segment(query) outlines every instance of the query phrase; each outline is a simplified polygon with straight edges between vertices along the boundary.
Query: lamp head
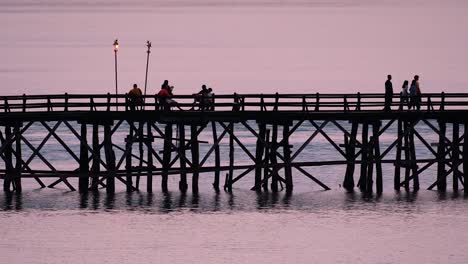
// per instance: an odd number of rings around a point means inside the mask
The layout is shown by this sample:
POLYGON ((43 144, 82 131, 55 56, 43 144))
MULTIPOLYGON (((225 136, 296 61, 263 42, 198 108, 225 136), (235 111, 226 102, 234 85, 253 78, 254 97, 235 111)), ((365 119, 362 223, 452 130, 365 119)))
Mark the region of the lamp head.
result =
POLYGON ((118 38, 117 40, 116 38, 113 44, 114 50, 114 52, 117 52, 119 48, 118 38))

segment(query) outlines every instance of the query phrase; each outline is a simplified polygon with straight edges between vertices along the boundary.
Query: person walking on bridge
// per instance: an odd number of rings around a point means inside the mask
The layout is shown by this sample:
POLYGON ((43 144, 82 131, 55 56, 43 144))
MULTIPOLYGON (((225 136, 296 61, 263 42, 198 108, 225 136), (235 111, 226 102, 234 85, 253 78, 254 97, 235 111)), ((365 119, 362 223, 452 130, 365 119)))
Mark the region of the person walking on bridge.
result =
POLYGON ((385 83, 385 104, 384 111, 391 111, 391 107, 393 94, 393 86, 391 80, 392 80, 392 76, 390 75, 387 76, 387 80, 385 83))

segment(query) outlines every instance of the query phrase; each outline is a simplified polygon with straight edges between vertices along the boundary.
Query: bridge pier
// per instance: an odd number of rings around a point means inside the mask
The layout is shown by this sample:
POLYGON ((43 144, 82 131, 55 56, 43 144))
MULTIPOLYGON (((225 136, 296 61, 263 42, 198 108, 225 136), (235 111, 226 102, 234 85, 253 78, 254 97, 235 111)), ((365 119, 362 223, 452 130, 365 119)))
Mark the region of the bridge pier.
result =
POLYGON ((211 122, 212 126, 212 132, 214 148, 215 156, 215 165, 216 169, 214 171, 214 179, 213 186, 216 191, 220 190, 219 189, 220 177, 220 172, 219 167, 221 166, 220 157, 220 151, 218 139, 216 123, 217 122, 213 121, 211 122))
POLYGON ((357 140, 357 134, 359 123, 355 122, 352 122, 351 133, 349 137, 345 134, 345 140, 346 158, 347 162, 344 183, 343 181, 343 186, 347 191, 351 191, 353 190, 355 185, 354 181, 355 161, 356 157, 355 156, 355 152, 357 140))
POLYGON ((93 152, 92 157, 92 165, 91 172, 92 176, 91 189, 93 191, 98 191, 99 183, 100 166, 101 166, 100 162, 101 162, 100 152, 99 135, 99 125, 96 123, 93 124, 92 139, 92 148, 93 152))
POLYGON ((170 168, 171 157, 172 147, 172 135, 173 131, 172 128, 172 124, 168 123, 165 127, 164 140, 163 152, 162 177, 161 187, 163 192, 168 192, 168 172, 170 168))
MULTIPOLYGON (((199 186, 198 187, 199 179, 199 146, 198 137, 197 126, 195 125, 191 125, 191 139, 190 146, 191 144, 192 164, 192 168, 193 172, 192 179, 192 193, 196 194, 197 192, 198 194, 199 186)), ((232 181, 232 173, 231 176, 230 180, 232 181)))
POLYGON ((179 144, 178 152, 180 161, 180 173, 179 190, 182 192, 186 192, 188 188, 187 180, 186 163, 186 159, 185 161, 186 156, 186 152, 185 131, 185 126, 182 124, 178 124, 179 144))
POLYGON ((288 124, 283 124, 283 153, 285 166, 284 167, 285 172, 286 190, 287 193, 291 193, 293 189, 293 180, 291 164, 291 147, 289 144, 289 133, 290 129, 288 124))
POLYGON ((464 132, 463 149, 463 153, 462 157, 463 161, 463 174, 464 194, 467 195, 468 195, 468 122, 465 121, 464 126, 464 132))
POLYGON ((111 130, 111 126, 110 124, 106 124, 105 126, 104 124, 104 149, 105 153, 106 163, 108 167, 108 173, 106 179, 106 192, 109 193, 113 194, 115 191, 115 179, 116 165, 115 154, 113 150, 112 139, 111 130))
POLYGON ((266 130, 266 124, 264 123, 258 123, 259 131, 258 136, 256 142, 256 150, 255 163, 257 166, 255 169, 255 183, 254 188, 256 191, 260 191, 261 187, 262 177, 262 172, 263 168, 258 166, 264 164, 264 160, 263 157, 265 150, 266 146, 264 142, 265 142, 266 130))
POLYGON ((84 193, 88 192, 89 184, 89 164, 88 151, 87 128, 87 124, 82 122, 81 127, 81 131, 80 152, 80 157, 79 172, 80 170, 79 179, 79 191, 80 193, 84 193))
POLYGON ((437 154, 437 185, 437 189, 440 191, 446 191, 446 180, 445 159, 445 150, 446 146, 445 142, 446 134, 446 122, 443 120, 438 120, 439 128, 439 138, 437 154))

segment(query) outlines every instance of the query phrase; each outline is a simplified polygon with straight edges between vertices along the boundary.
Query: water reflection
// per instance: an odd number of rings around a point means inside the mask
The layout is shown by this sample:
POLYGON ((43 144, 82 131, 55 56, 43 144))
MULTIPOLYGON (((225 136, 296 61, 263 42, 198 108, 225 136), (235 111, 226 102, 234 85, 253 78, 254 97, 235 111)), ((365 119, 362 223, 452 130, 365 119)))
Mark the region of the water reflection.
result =
POLYGON ((184 193, 176 192, 156 193, 134 192, 130 193, 124 192, 113 194, 107 194, 103 192, 91 192, 81 194, 77 192, 48 192, 26 191, 21 194, 7 193, 0 193, 0 204, 3 211, 17 210, 16 211, 33 209, 76 210, 74 209, 97 211, 101 210, 105 211, 114 210, 140 211, 156 213, 168 213, 180 211, 205 212, 240 211, 291 210, 308 210, 316 212, 330 210, 345 210, 362 209, 367 210, 377 206, 390 210, 395 206, 404 205, 405 209, 411 209, 412 204, 418 205, 423 204, 443 204, 453 201, 465 201, 468 197, 460 192, 442 192, 430 191, 416 192, 396 191, 390 194, 385 193, 381 195, 356 192, 320 191, 307 193, 267 192, 240 191, 234 192, 184 193))

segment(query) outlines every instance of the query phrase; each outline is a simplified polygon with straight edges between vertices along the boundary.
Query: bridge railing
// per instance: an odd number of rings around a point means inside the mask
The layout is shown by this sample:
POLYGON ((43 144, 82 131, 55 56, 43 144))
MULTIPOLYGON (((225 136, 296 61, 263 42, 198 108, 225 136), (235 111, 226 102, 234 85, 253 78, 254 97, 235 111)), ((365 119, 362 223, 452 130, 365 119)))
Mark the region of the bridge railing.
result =
MULTIPOLYGON (((41 112, 102 111, 132 111, 133 109, 151 111, 277 111, 312 112, 329 112, 379 111, 385 107, 385 94, 358 93, 354 94, 274 94, 234 94, 214 95, 210 97, 202 97, 195 95, 176 95, 170 98, 176 102, 170 107, 165 103, 165 99, 154 95, 143 96, 137 99, 143 103, 135 103, 127 94, 118 95, 110 94, 71 94, 0 96, 0 112, 41 112)), ((430 93, 420 96, 420 111, 468 110, 468 93, 430 93)), ((394 111, 407 109, 412 100, 408 97, 403 97, 399 94, 393 94, 391 109, 394 111)))

